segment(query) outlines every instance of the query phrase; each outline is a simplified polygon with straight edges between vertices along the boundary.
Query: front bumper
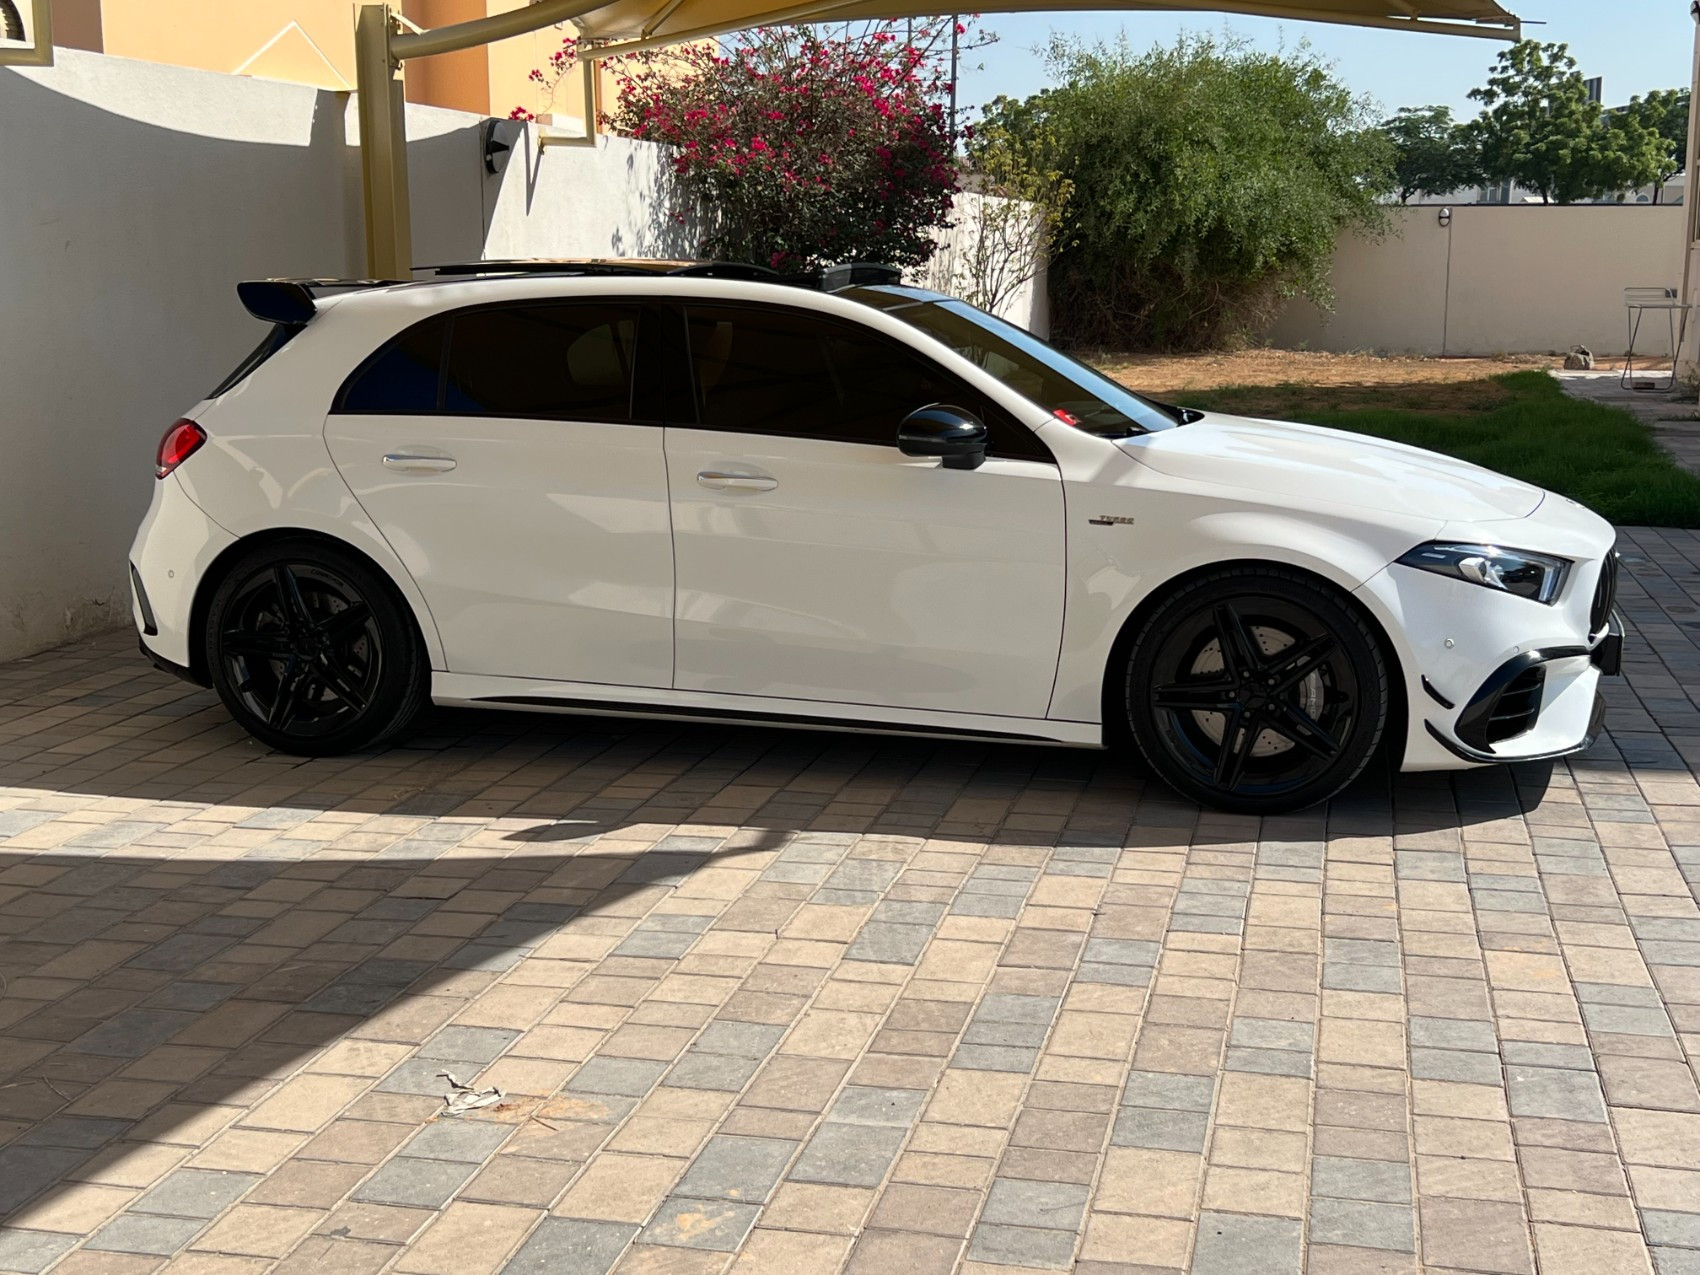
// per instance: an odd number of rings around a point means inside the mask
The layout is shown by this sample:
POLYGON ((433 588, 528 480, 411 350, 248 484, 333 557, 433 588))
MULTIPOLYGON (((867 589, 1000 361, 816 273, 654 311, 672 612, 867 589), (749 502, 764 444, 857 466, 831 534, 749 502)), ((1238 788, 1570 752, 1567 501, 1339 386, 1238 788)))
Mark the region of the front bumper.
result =
POLYGON ((1405 674, 1408 715, 1403 770, 1420 771, 1553 759, 1590 748, 1601 729, 1604 715, 1600 678, 1620 673, 1623 627, 1615 611, 1597 632, 1590 633, 1592 605, 1605 556, 1591 562, 1580 562, 1571 586, 1556 605, 1548 606, 1415 569, 1393 566, 1365 584, 1358 595, 1382 617, 1405 674))

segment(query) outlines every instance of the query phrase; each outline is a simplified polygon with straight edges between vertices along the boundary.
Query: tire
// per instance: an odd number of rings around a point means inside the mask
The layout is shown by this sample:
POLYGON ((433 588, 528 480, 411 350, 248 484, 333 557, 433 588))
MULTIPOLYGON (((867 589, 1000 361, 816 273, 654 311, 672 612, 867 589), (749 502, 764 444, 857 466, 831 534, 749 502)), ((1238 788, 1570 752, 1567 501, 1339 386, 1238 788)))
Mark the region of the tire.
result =
POLYGON ((1142 755, 1155 773, 1179 793, 1208 806, 1243 814, 1280 814, 1325 801, 1349 785, 1368 765, 1386 729, 1391 698, 1388 663, 1377 634, 1351 603, 1325 584, 1281 568, 1235 567, 1204 574, 1173 591, 1144 621, 1128 655, 1124 699, 1128 726, 1142 755))
POLYGON ((429 699, 429 664, 411 612, 391 582, 358 556, 321 540, 298 538, 269 543, 238 559, 220 581, 210 602, 204 640, 213 685, 235 720, 255 738, 279 751, 308 756, 337 755, 376 745, 405 729, 429 699))

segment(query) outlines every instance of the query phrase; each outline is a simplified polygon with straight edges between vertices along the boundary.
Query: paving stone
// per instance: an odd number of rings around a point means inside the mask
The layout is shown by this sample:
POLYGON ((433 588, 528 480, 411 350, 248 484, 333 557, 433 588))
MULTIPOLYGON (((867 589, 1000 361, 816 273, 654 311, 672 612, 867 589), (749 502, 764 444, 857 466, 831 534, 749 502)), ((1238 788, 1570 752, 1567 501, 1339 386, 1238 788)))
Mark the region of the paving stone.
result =
POLYGON ((733 1055, 741 1058, 766 1059, 786 1033, 783 1027, 723 1020, 715 1020, 707 1025, 692 1044, 692 1052, 719 1055, 733 1055))
POLYGON ((665 1201, 639 1236, 641 1243, 730 1253, 737 1250, 748 1234, 760 1212, 759 1205, 719 1200, 689 1199, 674 1197, 665 1201))
POLYGON ((420 1131, 399 1152, 400 1156, 475 1163, 481 1163, 514 1133, 512 1125, 452 1117, 439 1120, 420 1131))
POLYGON ((134 1213, 161 1214, 187 1218, 211 1219, 252 1188, 260 1179, 259 1174, 189 1169, 183 1169, 172 1173, 129 1206, 134 1213))
POLYGON ((1027 1268, 1067 1270, 1072 1267, 1076 1237, 1072 1232, 1021 1227, 982 1222, 975 1230, 967 1253, 972 1261, 1027 1268))
POLYGON ((423 1208, 441 1208, 471 1176, 475 1166, 466 1162, 416 1158, 397 1158, 386 1163, 352 1194, 352 1198, 358 1201, 423 1208))
POLYGON ((1353 1199, 1317 1199, 1312 1200, 1310 1211, 1310 1235, 1313 1243, 1334 1244, 1407 1252, 1414 1251, 1413 1214, 1409 1205, 1367 1202, 1353 1199))
POLYGON ((567 1091, 630 1097, 640 1097, 649 1091, 667 1069, 667 1063, 651 1060, 596 1057, 584 1063, 567 1084, 567 1091))
POLYGON ((204 1219, 162 1216, 128 1213, 119 1216, 104 1226, 85 1242, 90 1250, 143 1254, 161 1257, 172 1256, 191 1241, 207 1223, 204 1219))
POLYGON ((1513 1065, 1505 1068, 1506 1087, 1512 1115, 1598 1122, 1606 1121, 1605 1103, 1598 1079, 1591 1072, 1513 1065))
POLYGON ((1180 1111, 1209 1112, 1214 1098, 1215 1084, 1213 1077, 1175 1075, 1153 1072, 1133 1071, 1128 1074, 1123 1100, 1128 1106, 1170 1109, 1180 1111))
POLYGON ((854 1186, 876 1186, 883 1178, 907 1131, 901 1128, 824 1123, 805 1147, 788 1176, 792 1180, 854 1186))
POLYGON ((45 1270, 78 1243, 79 1236, 52 1232, 9 1228, 0 1230, 0 1271, 15 1272, 32 1275, 45 1270))
POLYGON ((1408 1205, 1411 1200, 1411 1177, 1408 1165, 1378 1160, 1344 1158, 1318 1155, 1312 1162, 1311 1192, 1317 1196, 1408 1205))
POLYGON ((853 1124, 907 1127, 917 1118, 928 1096, 925 1090, 878 1088, 851 1085, 846 1087, 827 1114, 828 1121, 853 1124))
POLYGON ((1300 1241, 1301 1222, 1292 1220, 1204 1211, 1199 1217, 1196 1244, 1190 1269, 1191 1275, 1298 1275, 1303 1265, 1300 1241))
POLYGON ((1111 1144, 1117 1146, 1197 1152, 1203 1153, 1208 1126, 1208 1118, 1204 1113, 1125 1107, 1117 1116, 1111 1137, 1111 1144))
POLYGON ((607 1275, 638 1230, 636 1226, 618 1223, 546 1217, 503 1268, 503 1275, 559 1275, 564 1271, 575 1275, 607 1275))
POLYGON ((417 1050, 419 1058, 471 1064, 486 1064, 494 1060, 520 1035, 519 1031, 491 1028, 475 1028, 451 1025, 442 1029, 417 1050))
POLYGON ((700 1053, 687 1051, 666 1075, 663 1084, 668 1087, 729 1092, 737 1092, 743 1089, 763 1063, 764 1057, 748 1057, 731 1054, 700 1053))
POLYGON ((756 1203, 766 1203, 799 1145, 793 1141, 719 1135, 709 1139, 675 1187, 674 1194, 687 1197, 715 1198, 756 1203))
POLYGON ((1087 1185, 1062 1182, 1026 1181, 999 1177, 994 1180, 982 1211, 981 1222, 1021 1227, 1076 1231, 1080 1226, 1089 1192, 1087 1185))

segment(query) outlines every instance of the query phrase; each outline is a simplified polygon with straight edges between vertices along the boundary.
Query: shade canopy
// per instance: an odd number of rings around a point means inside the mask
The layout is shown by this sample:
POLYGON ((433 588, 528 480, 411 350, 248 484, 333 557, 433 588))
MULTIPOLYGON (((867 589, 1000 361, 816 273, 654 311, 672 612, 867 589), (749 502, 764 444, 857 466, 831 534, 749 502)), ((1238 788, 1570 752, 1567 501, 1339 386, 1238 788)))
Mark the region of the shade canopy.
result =
MULTIPOLYGON (((977 0, 972 7, 979 12, 1052 12, 1095 10, 1233 13, 1300 21, 1319 21, 1409 31, 1471 35, 1507 40, 1520 38, 1518 20, 1494 0, 1287 0, 1264 4, 1254 0, 1197 0, 1175 4, 1174 0, 977 0)), ((938 0, 718 0, 614 0, 572 19, 583 36, 618 42, 664 43, 762 25, 801 21, 837 21, 935 16, 945 12, 938 0)))

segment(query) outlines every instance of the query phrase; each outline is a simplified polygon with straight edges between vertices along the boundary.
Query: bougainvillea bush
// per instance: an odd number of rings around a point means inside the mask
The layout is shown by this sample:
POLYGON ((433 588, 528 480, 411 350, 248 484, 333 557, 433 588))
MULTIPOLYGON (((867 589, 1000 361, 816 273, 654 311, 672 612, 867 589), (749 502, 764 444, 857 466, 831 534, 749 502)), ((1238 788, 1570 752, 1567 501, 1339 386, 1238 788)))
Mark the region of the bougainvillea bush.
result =
MULTIPOLYGON (((671 147, 678 217, 703 229, 700 251, 706 256, 794 271, 827 262, 865 260, 909 266, 925 263, 935 247, 931 231, 948 223, 957 184, 948 108, 948 60, 939 52, 953 34, 948 26, 890 23, 844 27, 759 29, 741 34, 725 48, 710 42, 610 57, 618 92, 603 121, 619 132, 671 147)), ((574 65, 577 50, 569 40, 538 79, 552 84, 574 65)))

